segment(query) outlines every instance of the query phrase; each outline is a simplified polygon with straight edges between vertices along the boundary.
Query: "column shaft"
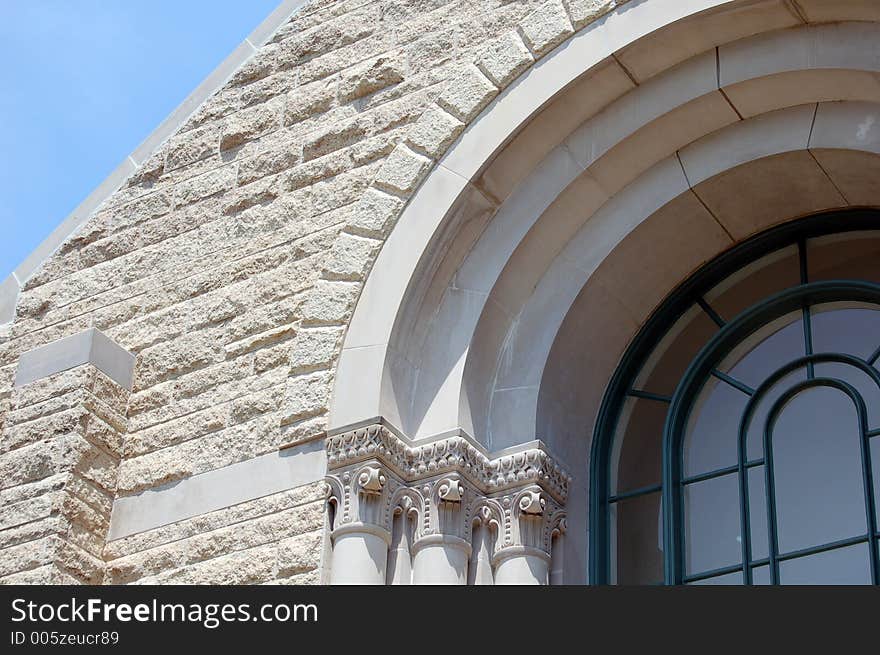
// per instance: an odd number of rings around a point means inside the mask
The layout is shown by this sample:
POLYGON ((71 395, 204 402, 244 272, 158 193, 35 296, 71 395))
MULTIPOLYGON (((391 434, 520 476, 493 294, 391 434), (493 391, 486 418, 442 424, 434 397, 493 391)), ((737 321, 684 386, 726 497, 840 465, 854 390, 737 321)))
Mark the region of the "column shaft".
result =
POLYGON ((504 549, 495 557, 495 585, 548 585, 549 579, 550 557, 540 549, 523 546, 515 546, 504 549))
POLYGON ((413 570, 413 584, 463 585, 467 583, 468 562, 471 554, 471 548, 468 542, 458 537, 446 535, 428 535, 418 540, 414 545, 413 570))
POLYGON ((330 577, 330 584, 373 585, 384 585, 386 581, 386 572, 390 534, 381 528, 365 524, 345 524, 333 532, 333 547, 330 577))

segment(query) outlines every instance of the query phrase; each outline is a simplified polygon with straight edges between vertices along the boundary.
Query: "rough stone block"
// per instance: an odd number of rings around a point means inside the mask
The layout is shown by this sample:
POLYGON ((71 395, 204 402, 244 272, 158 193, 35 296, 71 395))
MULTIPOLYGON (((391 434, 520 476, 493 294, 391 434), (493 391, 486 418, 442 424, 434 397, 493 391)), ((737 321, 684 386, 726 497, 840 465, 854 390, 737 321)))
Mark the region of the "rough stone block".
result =
POLYGON ((344 330, 340 327, 332 327, 328 328, 314 328, 304 329, 299 332, 290 344, 288 359, 291 374, 305 373, 320 369, 329 367, 336 355, 338 346, 344 330))
POLYGON ((468 64, 460 73, 453 82, 448 85, 437 101, 440 106, 465 124, 469 122, 497 95, 498 90, 492 82, 473 64, 468 64))
POLYGON ((574 29, 578 30, 610 11, 627 0, 566 0, 566 4, 574 29))
POLYGON ((350 102, 368 95, 392 85, 403 81, 405 73, 405 62, 399 54, 380 56, 364 62, 342 72, 339 84, 339 98, 341 102, 350 102))
POLYGON ((551 0, 542 5, 523 20, 520 25, 524 40, 534 54, 539 57, 547 53, 574 33, 573 28, 565 8, 560 0, 551 0))
POLYGON ((345 233, 341 233, 335 241, 329 253, 327 262, 322 274, 325 279, 356 281, 365 279, 366 274, 376 254, 381 246, 381 242, 376 240, 345 233))
POLYGON ((409 195, 415 190, 431 166, 431 160, 414 152, 410 148, 399 144, 383 163, 375 180, 376 186, 400 194, 409 195))
POLYGON ((510 31, 483 49, 477 61, 478 66, 498 88, 504 88, 533 63, 534 59, 526 46, 517 32, 510 31))
POLYGON ((329 111, 336 103, 338 81, 337 77, 313 82, 296 88, 287 95, 284 112, 284 125, 290 125, 302 121, 314 115, 329 111))
POLYGON ((378 237, 384 237, 390 230, 403 208, 404 202, 398 198, 373 187, 366 191, 358 202, 353 212, 348 228, 351 232, 365 236, 378 237))
POLYGON ((302 320, 304 325, 325 325, 342 324, 350 314, 360 290, 359 283, 336 281, 320 281, 308 295, 303 305, 302 312, 302 320))
POLYGON ((228 117, 224 124, 219 144, 220 152, 237 147, 246 142, 257 138, 280 127, 281 119, 282 103, 280 99, 255 106, 235 113, 228 117))
POLYGON ((216 154, 220 138, 219 131, 216 126, 206 126, 173 137, 166 146, 166 150, 164 170, 169 171, 195 163, 212 155, 216 154))
POLYGON ((318 373, 293 376, 288 381, 282 406, 282 419, 283 423, 289 423, 323 413, 327 410, 332 376, 327 371, 318 373))
POLYGON ((177 185, 175 189, 175 205, 183 206, 228 190, 233 187, 236 181, 236 167, 227 165, 177 185))
POLYGON ((406 140, 409 146, 433 158, 439 158, 463 131, 464 127, 463 123, 436 105, 432 105, 425 112, 414 126, 409 130, 406 140))

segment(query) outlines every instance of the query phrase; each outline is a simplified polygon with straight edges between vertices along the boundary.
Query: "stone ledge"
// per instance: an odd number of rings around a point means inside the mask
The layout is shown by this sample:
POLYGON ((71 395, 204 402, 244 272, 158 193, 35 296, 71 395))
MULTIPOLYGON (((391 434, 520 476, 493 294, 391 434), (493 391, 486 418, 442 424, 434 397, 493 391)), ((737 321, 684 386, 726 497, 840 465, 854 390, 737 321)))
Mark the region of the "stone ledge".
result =
POLYGON ((245 502, 305 485, 322 479, 326 470, 324 453, 319 440, 274 452, 153 488, 136 495, 117 498, 114 503, 108 538, 114 540, 245 502))
POLYGON ((84 331, 49 343, 24 353, 20 357, 14 383, 14 387, 21 387, 35 381, 84 364, 91 364, 104 373, 118 385, 131 392, 132 387, 135 359, 135 355, 124 349, 96 328, 91 328, 84 331))

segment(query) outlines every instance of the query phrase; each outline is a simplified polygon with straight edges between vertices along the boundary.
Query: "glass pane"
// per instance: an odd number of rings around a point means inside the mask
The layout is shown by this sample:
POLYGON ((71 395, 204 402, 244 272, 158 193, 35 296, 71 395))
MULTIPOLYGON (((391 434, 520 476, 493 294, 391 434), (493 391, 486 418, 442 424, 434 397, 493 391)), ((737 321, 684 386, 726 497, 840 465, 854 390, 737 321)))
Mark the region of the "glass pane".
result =
POLYGON ((692 582, 687 584, 694 585, 743 585, 743 576, 742 572, 738 571, 736 572, 714 577, 692 582))
POLYGON ((866 532, 862 480, 859 429, 854 406, 850 398, 838 390, 827 387, 810 388, 799 394, 783 409, 772 431, 779 548, 784 553, 860 535, 866 532))
POLYGON ((729 371, 729 375, 753 388, 757 388, 774 372, 786 364, 805 355, 805 343, 801 313, 789 315, 770 325, 745 342, 742 349, 748 349, 752 343, 758 342, 745 353, 729 371))
POLYGON ((615 557, 612 570, 617 572, 616 584, 655 584, 663 581, 663 560, 661 547, 662 541, 660 527, 660 492, 613 503, 609 508, 612 528, 616 522, 616 531, 612 530, 616 537, 611 550, 615 557))
POLYGON ((664 336, 646 363, 635 384, 636 388, 662 395, 671 396, 684 373, 700 349, 717 333, 719 328, 702 309, 695 305, 681 317, 664 336))
POLYGON ((759 466, 748 470, 749 494, 750 501, 749 514, 751 530, 751 555, 752 561, 762 559, 769 556, 769 548, 767 514, 767 504, 765 470, 765 466, 759 466))
POLYGON ((763 459, 763 443, 767 417, 773 405, 786 391, 799 382, 806 380, 807 376, 805 368, 794 371, 781 379, 769 390, 764 394, 758 403, 747 428, 747 456, 749 460, 763 459))
POLYGON ((724 567, 741 562, 739 487, 736 473, 685 486, 683 492, 685 504, 685 547, 686 572, 691 575, 724 567))
POLYGON ((880 235, 875 231, 832 234, 808 241, 808 265, 810 281, 834 279, 862 279, 876 282, 880 281, 880 235))
POLYGON ((863 358, 869 357, 880 344, 880 311, 875 309, 859 308, 837 309, 822 312, 821 307, 812 309, 812 331, 814 352, 843 352, 863 358))
POLYGON ((744 310, 770 295, 800 283, 799 256, 796 246, 790 246, 764 257, 749 265, 732 275, 706 294, 705 299, 724 319, 729 321, 744 310))
POLYGON ((869 430, 880 426, 880 388, 870 375, 862 370, 847 364, 828 362, 814 365, 815 377, 825 377, 843 381, 851 385, 858 391, 866 405, 869 430))
POLYGON ((684 441, 684 468, 686 476, 708 472, 737 464, 737 450, 739 426, 749 396, 725 382, 711 378, 704 387, 694 407, 684 441))
POLYGON ((753 568, 752 577, 752 584, 758 586, 767 586, 771 585, 771 579, 769 566, 766 565, 753 568))
POLYGON ((615 455, 616 463, 612 469, 611 494, 621 493, 660 483, 662 463, 662 440, 664 423, 669 406, 667 403, 639 398, 631 398, 626 401, 615 441, 615 455))
POLYGON ((871 584, 869 553, 869 544, 864 543, 786 561, 780 563, 780 583, 787 585, 830 585, 834 584, 845 585, 858 585, 871 584))

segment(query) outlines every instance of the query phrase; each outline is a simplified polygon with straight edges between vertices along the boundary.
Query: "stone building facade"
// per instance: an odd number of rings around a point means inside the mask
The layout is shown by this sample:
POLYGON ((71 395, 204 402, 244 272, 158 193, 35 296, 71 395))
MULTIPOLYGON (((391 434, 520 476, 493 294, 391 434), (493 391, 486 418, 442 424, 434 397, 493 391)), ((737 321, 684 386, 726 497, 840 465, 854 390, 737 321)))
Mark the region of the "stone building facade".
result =
POLYGON ((880 3, 864 0, 315 0, 284 3, 164 132, 135 152, 112 179, 3 285, 0 344, 0 583, 217 583, 588 583, 591 433, 606 389, 625 350, 653 310, 702 264, 767 228, 818 212, 880 206, 880 3))

